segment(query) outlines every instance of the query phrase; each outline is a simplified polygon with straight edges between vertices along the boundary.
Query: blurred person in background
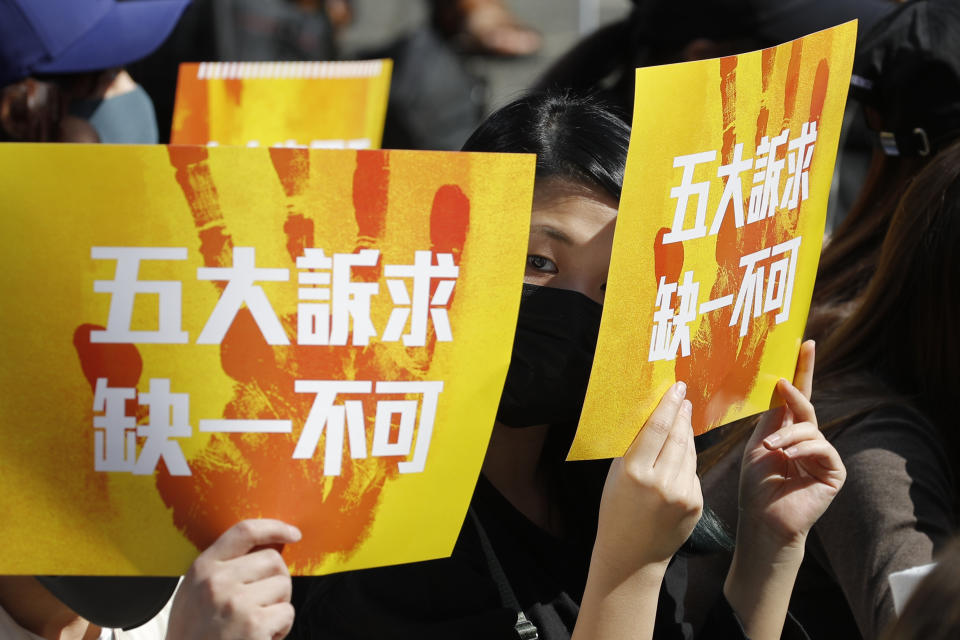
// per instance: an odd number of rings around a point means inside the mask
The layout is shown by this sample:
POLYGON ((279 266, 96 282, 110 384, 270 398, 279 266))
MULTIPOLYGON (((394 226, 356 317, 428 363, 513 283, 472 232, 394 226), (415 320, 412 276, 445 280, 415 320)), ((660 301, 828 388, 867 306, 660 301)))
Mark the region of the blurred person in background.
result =
POLYGON ((541 36, 518 21, 503 0, 431 0, 424 2, 427 14, 425 24, 361 51, 344 51, 341 44, 343 32, 356 20, 363 24, 362 11, 399 14, 402 9, 371 0, 363 4, 345 0, 194 0, 168 41, 152 55, 130 67, 133 74, 142 80, 156 107, 161 141, 167 141, 172 120, 179 63, 202 61, 297 61, 390 58, 394 63, 383 143, 384 148, 457 150, 483 117, 485 92, 483 79, 468 69, 464 59, 470 55, 493 55, 507 58, 532 54, 540 48, 541 36))
POLYGON ((0 0, 0 141, 64 141, 156 144, 158 137, 156 118, 149 96, 122 67, 145 56, 158 47, 172 30, 189 0, 138 0, 123 2, 112 0, 49 0, 42 2, 23 0, 0 0))
POLYGON ((773 2, 762 0, 632 0, 633 9, 624 19, 601 28, 578 43, 547 70, 534 86, 538 90, 572 90, 579 94, 595 95, 619 109, 621 116, 629 121, 633 110, 635 68, 727 56, 769 47, 854 19, 859 19, 859 33, 863 32, 893 8, 891 0, 796 0, 773 2))
POLYGON ((874 143, 867 176, 847 217, 834 231, 821 256, 807 330, 808 338, 821 339, 849 314, 853 305, 876 270, 879 252, 898 202, 915 177, 939 152, 960 137, 960 6, 952 0, 914 0, 899 7, 861 39, 854 68, 850 95, 861 103, 874 143))
POLYGON ((527 56, 535 53, 540 49, 542 42, 540 35, 534 30, 518 21, 503 0, 431 0, 432 10, 432 22, 440 33, 453 40, 467 52, 508 57, 527 56))

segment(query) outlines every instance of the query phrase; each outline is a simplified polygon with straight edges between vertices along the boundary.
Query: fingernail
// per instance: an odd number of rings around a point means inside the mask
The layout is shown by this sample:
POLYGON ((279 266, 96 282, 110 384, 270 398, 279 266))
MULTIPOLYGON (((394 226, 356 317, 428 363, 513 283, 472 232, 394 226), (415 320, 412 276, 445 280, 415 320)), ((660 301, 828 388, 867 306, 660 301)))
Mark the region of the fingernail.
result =
POLYGON ((296 527, 291 525, 290 530, 291 537, 294 541, 298 541, 302 538, 302 534, 300 530, 296 527))
POLYGON ((764 442, 768 447, 775 448, 781 440, 781 436, 778 434, 772 434, 765 439, 764 442))
POLYGON ((674 385, 675 392, 678 398, 684 398, 686 394, 687 387, 684 381, 679 381, 674 385))
POLYGON ((794 457, 798 452, 797 448, 798 447, 794 446, 785 450, 784 453, 789 457, 794 457))
POLYGON ((692 403, 688 399, 684 399, 681 405, 680 411, 685 415, 689 416, 692 415, 692 403))

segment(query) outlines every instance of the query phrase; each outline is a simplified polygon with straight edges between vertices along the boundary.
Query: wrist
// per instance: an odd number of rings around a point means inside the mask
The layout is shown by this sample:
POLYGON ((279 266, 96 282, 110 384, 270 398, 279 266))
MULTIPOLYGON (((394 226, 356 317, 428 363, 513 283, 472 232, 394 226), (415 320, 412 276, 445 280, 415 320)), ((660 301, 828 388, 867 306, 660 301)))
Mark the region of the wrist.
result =
POLYGON ((738 549, 743 548, 776 559, 782 558, 786 559, 797 556, 802 557, 809 531, 789 531, 768 526, 760 519, 752 518, 742 512, 737 524, 736 541, 738 549))
POLYGON ((743 585, 748 591, 756 588, 759 584, 781 579, 793 581, 802 563, 804 556, 804 548, 774 548, 764 549, 761 545, 743 544, 738 540, 727 575, 725 586, 725 592, 728 585, 743 585))
POLYGON ((780 573, 785 572, 795 574, 802 562, 805 554, 806 534, 787 539, 759 529, 738 527, 735 547, 732 558, 730 571, 740 574, 760 574, 772 572, 780 573))
POLYGON ((601 546, 595 546, 592 553, 589 574, 589 579, 608 588, 614 588, 618 585, 628 582, 638 584, 655 585, 658 590, 669 564, 669 560, 646 560, 640 557, 633 561, 624 558, 622 554, 616 555, 607 554, 601 546))

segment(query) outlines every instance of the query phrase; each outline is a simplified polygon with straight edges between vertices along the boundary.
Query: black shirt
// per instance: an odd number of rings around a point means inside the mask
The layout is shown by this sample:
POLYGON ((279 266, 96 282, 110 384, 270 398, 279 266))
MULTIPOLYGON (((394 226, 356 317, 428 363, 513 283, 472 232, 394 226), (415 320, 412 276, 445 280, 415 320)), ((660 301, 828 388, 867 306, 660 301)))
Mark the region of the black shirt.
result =
MULTIPOLYGON (((509 604, 514 598, 537 629, 540 640, 570 640, 583 593, 595 530, 599 491, 579 509, 594 516, 583 523, 585 532, 579 535, 575 526, 567 539, 559 539, 533 524, 481 476, 471 501, 472 515, 467 517, 450 558, 398 566, 351 572, 316 578, 295 578, 293 600, 297 613, 290 639, 363 639, 408 638, 421 640, 463 638, 516 640, 518 611, 509 604), (495 560, 484 549, 482 535, 488 538, 495 560)), ((683 623, 682 600, 686 577, 683 562, 671 568, 660 594, 654 637, 658 640, 686 640, 693 637, 690 625, 683 623)), ((746 638, 725 599, 711 610, 708 638, 746 638)))

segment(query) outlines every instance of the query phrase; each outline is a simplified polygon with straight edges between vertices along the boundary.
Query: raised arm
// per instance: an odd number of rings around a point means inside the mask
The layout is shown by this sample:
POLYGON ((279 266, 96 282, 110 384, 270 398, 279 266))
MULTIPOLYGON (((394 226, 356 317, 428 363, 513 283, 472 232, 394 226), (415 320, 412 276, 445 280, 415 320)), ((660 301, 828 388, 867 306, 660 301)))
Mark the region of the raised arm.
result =
POLYGON ((766 413, 747 443, 741 467, 740 488, 740 515, 737 527, 737 545, 724 588, 724 594, 740 618, 749 637, 755 640, 780 639, 792 590, 803 556, 808 531, 829 505, 844 483, 846 472, 839 455, 819 430, 814 409, 810 401, 815 351, 813 341, 807 341, 801 347, 793 384, 781 379, 775 390, 785 405, 766 413))
POLYGON ((686 387, 681 381, 670 388, 623 457, 614 461, 607 476, 600 507, 598 531, 581 608, 573 636, 574 640, 605 640, 651 638, 662 580, 670 559, 691 533, 700 516, 702 502, 691 423, 692 405, 685 399, 686 387))

